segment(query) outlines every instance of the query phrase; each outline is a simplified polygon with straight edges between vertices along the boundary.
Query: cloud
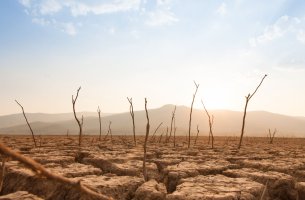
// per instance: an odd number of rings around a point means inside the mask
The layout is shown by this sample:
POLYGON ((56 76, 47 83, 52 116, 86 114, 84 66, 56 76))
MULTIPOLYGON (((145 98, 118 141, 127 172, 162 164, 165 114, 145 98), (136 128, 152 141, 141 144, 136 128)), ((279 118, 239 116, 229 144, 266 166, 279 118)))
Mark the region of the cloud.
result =
POLYGON ((305 44, 305 31, 303 30, 299 30, 297 34, 297 40, 304 44, 305 44))
POLYGON ((249 39, 250 46, 254 47, 260 44, 265 44, 272 41, 279 39, 283 37, 289 33, 293 33, 295 35, 296 39, 302 42, 304 41, 304 32, 301 31, 302 27, 305 27, 304 20, 301 19, 296 17, 292 17, 285 15, 277 19, 276 22, 270 25, 266 26, 266 27, 263 32, 263 33, 255 37, 249 39))
POLYGON ((155 10, 157 11, 149 12, 148 15, 148 20, 146 22, 147 25, 151 26, 155 26, 170 25, 174 23, 179 21, 171 11, 167 10, 155 10))
POLYGON ((226 15, 227 13, 227 6, 225 2, 223 2, 223 4, 222 2, 218 8, 217 7, 216 13, 222 16, 226 15))
POLYGON ((40 4, 40 8, 39 10, 42 15, 54 14, 55 13, 59 12, 62 8, 63 7, 61 3, 60 3, 56 0, 45 0, 47 1, 42 1, 41 6, 40 4))
POLYGON ((28 8, 32 7, 31 6, 32 1, 30 0, 19 0, 19 3, 23 5, 24 7, 28 8))
POLYGON ((121 1, 116 1, 109 3, 100 4, 92 6, 93 5, 88 5, 83 3, 75 2, 66 5, 70 8, 70 10, 72 15, 75 16, 86 15, 90 13, 97 15, 113 13, 122 12, 133 10, 138 10, 140 6, 141 0, 119 0, 121 1))
POLYGON ((45 26, 51 24, 51 22, 50 21, 43 18, 33 18, 32 21, 33 23, 38 24, 42 26, 45 26))
POLYGON ((71 36, 73 36, 77 34, 77 32, 76 25, 74 23, 70 22, 59 22, 54 19, 50 20, 48 20, 44 18, 33 18, 32 21, 32 23, 38 24, 42 26, 48 26, 50 25, 55 28, 71 36))
POLYGON ((62 31, 69 35, 73 36, 76 35, 77 32, 76 29, 75 25, 73 23, 69 22, 70 23, 62 23, 58 24, 58 25, 61 30, 62 31))

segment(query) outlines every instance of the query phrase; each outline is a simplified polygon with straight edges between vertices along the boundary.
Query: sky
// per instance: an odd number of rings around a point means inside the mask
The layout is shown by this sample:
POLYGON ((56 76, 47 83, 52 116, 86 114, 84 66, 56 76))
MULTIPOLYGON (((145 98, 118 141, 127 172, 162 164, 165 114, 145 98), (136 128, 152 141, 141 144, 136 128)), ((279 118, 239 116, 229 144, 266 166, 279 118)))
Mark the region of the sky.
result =
POLYGON ((250 102, 247 110, 261 110, 293 116, 305 116, 305 2, 297 0, 183 0, 23 0, 0 0, 0 115, 17 113, 21 110, 13 100, 17 99, 24 107, 26 112, 57 113, 72 112, 71 96, 76 94, 78 87, 82 86, 76 106, 77 111, 95 111, 99 105, 103 113, 127 112, 130 107, 126 97, 132 97, 135 110, 144 110, 144 97, 148 98, 148 108, 156 108, 169 104, 190 106, 195 88, 194 81, 200 84, 194 106, 202 110, 201 98, 208 109, 222 109, 242 111, 245 103, 245 96, 254 91, 264 75, 268 75, 264 82, 250 102))

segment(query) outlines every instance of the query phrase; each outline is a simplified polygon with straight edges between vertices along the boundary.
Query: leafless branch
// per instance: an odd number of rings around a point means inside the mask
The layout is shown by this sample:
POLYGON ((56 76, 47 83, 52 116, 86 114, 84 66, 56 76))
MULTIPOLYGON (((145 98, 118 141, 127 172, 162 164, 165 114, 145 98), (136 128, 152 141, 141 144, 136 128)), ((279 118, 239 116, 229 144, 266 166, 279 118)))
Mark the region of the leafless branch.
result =
POLYGON ((16 100, 14 101, 21 107, 23 114, 24 117, 29 128, 31 132, 32 137, 34 144, 35 149, 37 146, 34 134, 29 122, 28 121, 28 120, 25 113, 23 106, 16 100))

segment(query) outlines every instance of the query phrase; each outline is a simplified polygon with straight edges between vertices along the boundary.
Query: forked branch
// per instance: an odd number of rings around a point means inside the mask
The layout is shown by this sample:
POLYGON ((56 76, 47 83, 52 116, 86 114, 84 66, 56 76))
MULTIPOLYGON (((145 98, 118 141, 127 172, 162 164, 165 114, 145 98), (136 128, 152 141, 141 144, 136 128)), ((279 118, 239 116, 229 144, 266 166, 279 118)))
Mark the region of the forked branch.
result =
POLYGON ((214 117, 212 114, 212 118, 210 115, 203 102, 203 100, 201 100, 201 102, 203 106, 207 116, 208 116, 209 130, 209 141, 210 143, 210 139, 211 137, 212 150, 214 147, 214 142, 213 129, 214 117))
POLYGON ((31 132, 32 137, 34 144, 35 149, 37 146, 34 134, 29 122, 28 121, 28 120, 24 111, 24 109, 22 105, 16 100, 14 101, 21 107, 23 114, 24 117, 29 128, 31 132))
POLYGON ((257 87, 256 87, 255 91, 251 94, 249 93, 246 97, 245 95, 246 100, 246 104, 245 104, 243 117, 242 126, 240 139, 238 147, 239 150, 241 146, 244 133, 245 123, 246 116, 248 104, 250 100, 254 95, 257 91, 263 82, 266 77, 267 77, 266 73, 257 87))
POLYGON ((196 87, 194 95, 193 93, 193 98, 192 100, 190 113, 189 122, 188 137, 189 135, 188 140, 188 148, 190 148, 191 134, 191 128, 192 114, 194 101, 199 87, 199 83, 198 85, 194 80, 195 87, 196 87))
POLYGON ((80 86, 77 91, 77 93, 75 99, 74 98, 72 94, 72 99, 73 111, 75 119, 76 120, 79 127, 79 146, 81 146, 82 142, 82 128, 83 122, 83 118, 82 116, 82 121, 80 121, 77 117, 75 109, 75 105, 79 94, 79 92, 81 88, 80 86))
POLYGON ((136 140, 135 129, 135 125, 134 112, 132 98, 128 98, 127 96, 127 100, 129 101, 130 105, 130 114, 132 119, 133 129, 134 143, 135 147, 136 145, 136 140))
POLYGON ((146 167, 146 159, 147 145, 147 141, 149 134, 150 126, 148 113, 147 106, 147 100, 145 97, 145 107, 147 122, 146 128, 146 132, 144 144, 144 149, 143 164, 143 174, 145 181, 148 181, 148 179, 146 167))

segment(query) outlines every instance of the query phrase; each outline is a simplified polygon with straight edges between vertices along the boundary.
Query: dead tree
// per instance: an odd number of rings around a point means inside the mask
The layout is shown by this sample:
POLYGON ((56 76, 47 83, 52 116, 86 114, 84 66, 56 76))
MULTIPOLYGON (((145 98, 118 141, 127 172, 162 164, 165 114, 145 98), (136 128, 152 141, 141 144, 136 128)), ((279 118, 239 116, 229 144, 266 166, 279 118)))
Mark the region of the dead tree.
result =
POLYGON ((165 138, 165 143, 169 142, 168 141, 168 129, 169 131, 168 127, 169 126, 167 126, 165 138))
POLYGON ((102 133, 101 128, 101 111, 99 105, 97 111, 98 112, 99 120, 99 141, 101 141, 101 131, 102 133))
POLYGON ((274 137, 277 131, 277 130, 276 128, 273 132, 273 134, 271 134, 271 130, 269 128, 269 143, 272 144, 273 142, 274 137))
POLYGON ((152 136, 151 142, 154 142, 155 136, 155 135, 157 131, 163 123, 162 121, 155 130, 152 136))
POLYGON ((105 141, 108 136, 109 135, 110 135, 111 141, 112 143, 112 133, 111 126, 112 122, 110 121, 109 120, 108 130, 106 135, 104 139, 105 141))
POLYGON ((24 117, 29 128, 31 132, 33 141, 34 142, 34 146, 36 149, 37 146, 34 134, 32 129, 29 123, 25 113, 24 110, 23 106, 16 100, 14 101, 21 107, 23 114, 24 117))
POLYGON ((260 87, 264 80, 267 76, 266 74, 265 74, 261 81, 253 93, 251 94, 249 93, 246 97, 245 95, 246 100, 246 104, 245 104, 243 117, 242 126, 240 139, 238 147, 239 150, 241 146, 244 133, 245 123, 246 116, 248 104, 250 100, 254 95, 257 91, 259 87, 260 87))
POLYGON ((208 142, 209 140, 208 144, 210 141, 210 137, 212 142, 212 150, 214 147, 214 143, 213 128, 214 118, 213 114, 212 117, 211 117, 204 104, 202 100, 201 101, 201 102, 208 117, 209 127, 209 138, 208 142))
POLYGON ((130 113, 132 120, 133 126, 133 130, 134 142, 135 147, 136 145, 136 140, 135 129, 135 125, 134 114, 133 105, 132 98, 128 98, 127 96, 127 98, 130 104, 130 113))
POLYGON ((173 111, 172 114, 171 120, 170 131, 168 139, 169 142, 170 140, 172 135, 173 125, 174 117, 175 119, 176 106, 175 106, 173 111))
POLYGON ((199 134, 199 128, 197 124, 197 132, 196 137, 194 143, 194 145, 196 145, 199 134))
POLYGON ((195 93, 193 95, 193 100, 192 100, 190 113, 189 124, 188 137, 189 135, 188 140, 188 148, 190 148, 191 134, 191 128, 192 114, 194 101, 198 90, 199 84, 197 84, 194 80, 194 83, 196 87, 195 93))
POLYGON ((92 190, 88 187, 82 184, 80 180, 76 180, 59 175, 55 174, 54 174, 48 170, 43 166, 37 162, 30 158, 22 155, 19 153, 5 146, 4 144, 0 143, 0 154, 2 154, 13 159, 18 161, 23 164, 37 174, 37 175, 46 177, 47 179, 62 183, 62 184, 70 186, 76 189, 82 193, 90 196, 95 199, 108 200, 113 199, 102 194, 96 192, 92 190))
POLYGON ((81 87, 79 87, 77 91, 77 93, 75 98, 75 100, 73 95, 72 94, 72 99, 73 111, 75 119, 79 127, 79 146, 81 146, 82 142, 82 135, 83 119, 83 115, 81 121, 78 119, 76 113, 75 108, 75 104, 77 100, 81 87))
POLYGON ((164 132, 163 131, 159 137, 158 143, 161 143, 164 132))
POLYGON ((176 147, 176 125, 175 121, 176 121, 174 117, 174 147, 176 147))
POLYGON ((148 181, 148 179, 146 167, 146 158, 147 146, 147 142, 149 134, 150 126, 148 113, 147 108, 147 100, 145 97, 145 107, 147 122, 146 128, 146 132, 144 144, 144 149, 143 164, 143 172, 144 180, 147 181, 148 181))

